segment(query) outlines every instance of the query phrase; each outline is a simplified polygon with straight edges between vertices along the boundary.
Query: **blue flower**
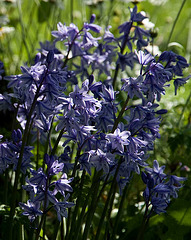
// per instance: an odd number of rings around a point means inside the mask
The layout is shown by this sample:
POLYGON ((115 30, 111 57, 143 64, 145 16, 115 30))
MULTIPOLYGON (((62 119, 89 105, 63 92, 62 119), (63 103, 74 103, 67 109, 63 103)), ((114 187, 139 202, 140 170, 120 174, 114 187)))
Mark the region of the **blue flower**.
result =
POLYGON ((126 79, 122 79, 122 83, 123 81, 124 83, 121 89, 123 91, 129 92, 128 93, 129 97, 132 98, 135 96, 141 99, 143 99, 144 98, 142 93, 141 90, 141 86, 142 80, 143 80, 141 75, 137 78, 131 78, 131 77, 126 79))
POLYGON ((137 6, 136 4, 134 8, 130 10, 131 16, 131 21, 136 22, 142 22, 143 19, 148 18, 141 13, 137 13, 137 6))
POLYGON ((154 180, 155 180, 155 184, 161 182, 166 176, 165 172, 164 174, 165 167, 164 165, 160 167, 159 168, 159 164, 157 160, 154 160, 153 163, 153 168, 145 168, 146 171, 153 176, 154 180))
POLYGON ((56 40, 62 41, 68 38, 68 28, 60 22, 57 24, 57 27, 58 31, 52 31, 52 35, 58 39, 56 40))
POLYGON ((40 204, 39 202, 35 202, 35 203, 30 200, 29 201, 28 199, 27 204, 21 203, 19 203, 19 205, 24 212, 23 211, 22 215, 27 216, 28 216, 28 217, 30 221, 31 222, 32 222, 37 218, 35 217, 40 216, 44 213, 38 208, 40 208, 40 204))
POLYGON ((73 180, 73 178, 67 179, 67 175, 65 174, 63 174, 61 178, 55 182, 54 182, 51 184, 55 186, 54 193, 55 195, 58 192, 60 192, 64 197, 65 195, 66 190, 68 192, 73 192, 73 190, 71 186, 68 184, 71 183, 73 180))
POLYGON ((65 197, 64 201, 60 202, 57 202, 54 206, 55 209, 57 213, 58 220, 61 221, 61 217, 63 217, 67 218, 68 215, 67 208, 70 208, 74 206, 75 204, 71 202, 69 202, 67 201, 70 195, 68 193, 66 197, 65 197))
POLYGON ((135 49, 135 52, 138 58, 140 64, 144 66, 145 65, 149 64, 150 62, 154 61, 154 57, 149 53, 145 53, 142 51, 141 50, 137 52, 135 49))
POLYGON ((174 80, 175 94, 176 95, 177 95, 177 91, 179 87, 187 83, 187 80, 191 78, 191 75, 188 76, 184 78, 177 78, 174 80))
POLYGON ((141 176, 143 181, 147 186, 143 194, 147 207, 151 204, 152 206, 152 210, 150 211, 154 210, 157 214, 163 213, 161 212, 166 212, 166 209, 171 200, 171 197, 175 198, 179 197, 177 193, 180 188, 184 186, 179 182, 184 181, 187 179, 183 177, 178 177, 174 175, 168 175, 163 172, 165 168, 165 166, 163 166, 159 167, 157 160, 154 160, 153 164, 153 168, 146 168, 144 169, 148 172, 147 173, 143 172, 141 176))
POLYGON ((109 153, 104 153, 101 149, 97 149, 97 151, 95 151, 95 152, 91 154, 90 159, 90 163, 94 166, 95 166, 98 172, 100 170, 103 169, 104 173, 109 173, 110 169, 110 166, 115 165, 115 156, 113 154, 109 153))
POLYGON ((121 131, 118 127, 114 132, 114 133, 107 134, 106 137, 110 142, 112 146, 112 149, 115 149, 121 152, 124 152, 124 146, 129 144, 129 142, 128 137, 132 134, 128 131, 121 131))
POLYGON ((118 53, 118 57, 117 64, 119 64, 121 67, 122 71, 124 71, 126 67, 127 66, 128 66, 132 69, 133 69, 135 61, 135 57, 134 53, 127 53, 129 54, 125 53, 124 55, 120 53, 118 53))

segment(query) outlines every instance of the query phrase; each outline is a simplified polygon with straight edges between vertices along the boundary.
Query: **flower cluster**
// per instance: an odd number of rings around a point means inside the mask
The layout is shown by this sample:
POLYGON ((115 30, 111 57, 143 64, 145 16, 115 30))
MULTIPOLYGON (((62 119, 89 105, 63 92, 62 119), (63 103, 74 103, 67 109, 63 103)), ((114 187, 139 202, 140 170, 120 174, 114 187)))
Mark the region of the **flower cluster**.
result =
POLYGON ((31 222, 34 221, 37 216, 47 213, 53 206, 56 211, 59 221, 61 221, 61 217, 67 217, 67 208, 74 206, 74 203, 66 201, 70 195, 70 194, 65 195, 65 192, 72 192, 73 190, 69 183, 71 183, 73 179, 72 178, 68 179, 66 174, 62 174, 62 176, 57 180, 52 180, 52 177, 56 175, 61 172, 64 166, 64 163, 59 163, 59 161, 54 159, 54 157, 52 156, 45 155, 45 161, 47 168, 46 174, 43 170, 44 169, 40 168, 36 171, 30 168, 31 174, 34 176, 27 180, 26 181, 28 185, 23 186, 23 188, 30 193, 30 200, 27 201, 27 204, 21 203, 18 205, 24 210, 23 215, 27 215, 31 222), (60 193, 64 197, 64 201, 59 201, 56 197, 57 193, 60 193), (44 205, 43 211, 39 209, 44 205))
MULTIPOLYGON (((22 133, 20 129, 16 130, 15 129, 12 133, 12 141, 1 142, 0 145, 0 171, 1 175, 10 165, 13 165, 13 170, 16 171, 19 157, 20 155, 22 143, 22 133)), ((21 164, 21 171, 24 175, 25 174, 28 168, 32 167, 31 162, 31 158, 33 155, 31 152, 31 150, 35 147, 29 146, 25 146, 24 149, 23 156, 21 164)))
MULTIPOLYGON (((142 178, 147 187, 144 193, 145 200, 147 205, 152 204, 155 213, 163 212, 167 206, 171 196, 176 197, 178 189, 183 186, 179 182, 186 179, 167 175, 163 173, 164 167, 160 168, 155 160, 153 169, 148 168, 147 160, 149 151, 153 150, 154 141, 160 137, 159 130, 161 115, 167 113, 165 109, 158 110, 159 104, 154 102, 159 101, 165 93, 165 87, 169 86, 171 80, 174 81, 175 91, 189 79, 189 77, 183 78, 183 70, 189 65, 184 58, 172 52, 165 52, 158 56, 153 56, 143 48, 149 44, 150 33, 139 24, 146 17, 137 12, 136 5, 130 12, 130 20, 119 26, 120 37, 116 38, 107 27, 101 37, 101 27, 95 24, 95 15, 91 16, 89 23, 85 23, 80 31, 73 22, 68 26, 58 23, 57 30, 52 33, 56 40, 52 43, 41 43, 41 48, 36 56, 34 65, 21 67, 22 74, 6 77, 9 87, 13 89, 13 93, 0 96, 0 110, 9 110, 14 111, 24 132, 23 137, 20 130, 13 131, 13 141, 1 142, 0 149, 0 172, 3 173, 8 166, 13 163, 16 171, 19 155, 21 160, 21 172, 25 174, 29 167, 32 178, 26 180, 27 184, 23 188, 30 194, 30 200, 25 204, 20 202, 20 207, 24 210, 23 214, 29 217, 30 221, 34 221, 37 216, 44 216, 51 208, 55 208, 59 220, 63 217, 67 217, 67 209, 75 204, 67 201, 70 195, 65 192, 72 192, 73 188, 69 185, 75 176, 76 170, 85 170, 90 176, 94 168, 104 175, 102 179, 116 180, 121 194, 134 173, 140 174, 140 168, 146 167, 146 173, 142 172, 142 178), (27 147, 28 141, 32 145, 40 145, 45 146, 44 164, 37 170, 33 170, 30 161, 32 147, 27 147), (132 71, 135 65, 138 70, 132 77, 128 76, 126 70, 131 67, 132 71), (63 42, 64 52, 55 47, 58 41, 63 42), (119 93, 127 97, 124 104, 118 99, 119 93), (121 69, 124 78, 119 79, 118 73, 121 69), (115 86, 117 80, 120 91, 116 91, 115 86), (68 179, 66 174, 73 176, 68 179), (58 144, 62 141, 62 147, 58 144), (75 157, 71 156, 76 153, 75 157), (116 67, 112 66, 116 63, 116 67)), ((38 165, 34 160, 34 164, 38 165)))
POLYGON ((172 197, 177 199, 178 195, 177 192, 183 185, 179 182, 187 180, 183 177, 178 177, 174 175, 168 175, 163 172, 165 168, 165 166, 163 166, 159 167, 157 160, 154 160, 153 164, 153 168, 145 168, 146 173, 142 171, 142 179, 143 181, 147 186, 143 194, 146 204, 147 207, 152 206, 152 210, 159 214, 163 212, 166 212, 166 209, 171 200, 172 197))

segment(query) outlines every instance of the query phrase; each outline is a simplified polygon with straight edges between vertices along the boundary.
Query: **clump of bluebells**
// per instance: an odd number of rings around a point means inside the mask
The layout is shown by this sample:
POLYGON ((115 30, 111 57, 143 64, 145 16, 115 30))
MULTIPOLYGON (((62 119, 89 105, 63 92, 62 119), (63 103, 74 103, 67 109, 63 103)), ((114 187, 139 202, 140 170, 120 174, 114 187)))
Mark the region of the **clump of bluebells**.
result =
MULTIPOLYGON (((184 78, 183 71, 189 66, 185 58, 172 52, 165 51, 159 56, 154 56, 145 49, 151 40, 149 31, 140 24, 146 17, 137 11, 136 5, 130 12, 130 20, 119 26, 119 36, 115 37, 108 26, 105 30, 94 23, 95 15, 79 29, 73 22, 68 26, 61 23, 57 23, 57 30, 52 32, 52 36, 56 39, 51 43, 41 43, 41 48, 35 57, 33 66, 21 66, 21 74, 3 78, 8 80, 8 88, 12 88, 12 93, 0 94, 0 109, 12 111, 16 116, 16 120, 21 129, 13 130, 12 139, 5 139, 1 135, 0 154, 0 173, 4 174, 11 169, 15 172, 13 191, 13 198, 11 202, 10 223, 12 223, 17 200, 23 212, 35 226, 36 240, 40 235, 41 228, 45 229, 46 223, 46 216, 53 208, 56 212, 58 220, 63 223, 63 217, 67 218, 68 214, 67 209, 71 208, 66 230, 66 239, 78 239, 79 235, 86 239, 88 235, 91 221, 96 210, 95 202, 98 201, 106 186, 111 184, 106 203, 96 232, 95 239, 99 239, 102 225, 105 216, 110 214, 108 209, 112 209, 113 200, 111 196, 116 192, 116 183, 121 195, 125 194, 125 189, 129 182, 133 180, 133 175, 141 173, 142 179, 146 186, 143 196, 146 204, 145 216, 148 220, 153 212, 158 214, 165 211, 172 198, 176 198, 178 190, 183 186, 181 182, 186 180, 183 178, 163 173, 165 166, 160 167, 156 159, 153 164, 153 168, 148 167, 147 160, 152 149, 155 139, 160 137, 159 130, 162 117, 168 111, 159 108, 159 102, 167 87, 173 82, 176 94, 178 87, 186 83, 190 76, 184 78), (24 203, 14 195, 19 187, 19 179, 26 177, 25 182, 22 187, 28 194, 28 201, 24 203), (92 187, 86 197, 87 201, 83 203, 81 193, 87 175, 91 175, 92 187), (62 42, 63 49, 59 50, 56 46, 58 42, 62 42), (127 99, 118 99, 121 92, 127 99), (87 223, 81 232, 83 221, 87 223), (43 148, 43 157, 38 151, 43 148), (102 181, 102 187, 98 186, 102 181)), ((110 231, 107 227, 105 231, 110 231)))

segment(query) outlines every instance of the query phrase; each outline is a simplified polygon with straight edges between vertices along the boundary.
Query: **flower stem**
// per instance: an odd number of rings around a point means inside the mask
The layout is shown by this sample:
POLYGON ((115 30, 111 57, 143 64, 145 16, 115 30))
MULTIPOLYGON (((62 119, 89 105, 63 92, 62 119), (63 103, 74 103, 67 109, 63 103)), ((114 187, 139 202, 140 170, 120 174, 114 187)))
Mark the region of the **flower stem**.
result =
POLYGON ((113 230, 112 234, 111 239, 115 240, 116 238, 115 239, 115 234, 117 230, 119 222, 120 218, 121 220, 122 209, 123 211, 123 206, 125 199, 127 191, 128 185, 126 185, 124 191, 123 189, 123 193, 120 203, 117 214, 114 226, 113 225, 113 230))
POLYGON ((111 224, 111 219, 110 217, 113 206, 113 201, 114 203, 116 189, 117 185, 116 181, 115 180, 115 185, 114 185, 112 194, 110 195, 112 196, 110 202, 109 206, 110 205, 106 215, 107 220, 106 223, 105 232, 105 236, 109 236, 109 230, 108 232, 109 228, 109 227, 111 224))
POLYGON ((95 173, 92 186, 90 192, 91 190, 92 196, 92 198, 90 206, 88 209, 88 214, 87 216, 85 228, 83 233, 82 240, 86 240, 87 239, 91 224, 97 204, 97 201, 94 200, 98 197, 97 196, 100 184, 100 177, 102 173, 102 171, 96 172, 95 170, 95 173))
POLYGON ((166 44, 166 50, 168 47, 168 45, 171 39, 173 32, 175 28, 175 26, 177 22, 181 12, 186 1, 187 0, 183 0, 181 6, 175 19, 170 33, 168 40, 166 44))
POLYGON ((115 122, 114 123, 113 130, 112 128, 112 133, 116 130, 118 125, 122 118, 123 114, 125 111, 130 98, 129 99, 129 95, 128 95, 126 100, 117 118, 115 122))
POLYGON ((108 195, 103 211, 101 216, 97 231, 95 238, 95 240, 99 240, 101 238, 99 238, 102 226, 103 226, 103 223, 107 212, 111 197, 113 192, 113 188, 114 188, 117 175, 122 161, 122 158, 120 158, 115 174, 113 178, 113 179, 108 195))
MULTIPOLYGON (((79 209, 82 197, 82 194, 81 194, 83 186, 86 172, 84 169, 83 171, 80 184, 79 188, 79 192, 80 194, 79 194, 76 202, 75 209, 72 215, 72 223, 74 223, 76 219, 77 213, 79 209)), ((74 231, 74 230, 76 226, 76 224, 71 224, 70 233, 68 237, 68 239, 72 239, 72 235, 74 235, 75 234, 76 236, 76 231, 74 231)))

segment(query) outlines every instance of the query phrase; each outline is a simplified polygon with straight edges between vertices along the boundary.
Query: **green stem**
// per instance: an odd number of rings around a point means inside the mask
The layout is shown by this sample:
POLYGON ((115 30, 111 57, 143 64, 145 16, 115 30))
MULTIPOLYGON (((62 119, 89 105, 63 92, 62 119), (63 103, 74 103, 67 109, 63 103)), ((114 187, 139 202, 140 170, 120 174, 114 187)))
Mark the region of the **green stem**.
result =
MULTIPOLYGON (((140 228, 140 231, 139 232, 136 240, 142 240, 144 236, 145 231, 148 225, 150 217, 153 211, 153 208, 151 208, 150 212, 149 209, 149 205, 150 205, 148 201, 146 204, 145 214, 144 212, 144 214, 142 224, 140 228)), ((149 199, 151 197, 150 195, 149 199)))
POLYGON ((81 228, 83 221, 85 213, 86 208, 88 204, 89 199, 92 193, 91 190, 87 193, 89 194, 86 196, 86 202, 85 200, 81 210, 80 216, 78 218, 77 225, 76 223, 75 236, 76 240, 78 240, 79 232, 81 228))
MULTIPOLYGON (((105 230, 105 236, 110 236, 109 233, 109 227, 111 228, 112 226, 110 227, 111 223, 111 219, 110 217, 113 206, 113 201, 114 203, 116 189, 117 185, 116 181, 115 180, 115 185, 114 185, 112 194, 110 195, 112 195, 109 206, 109 209, 106 215, 107 220, 105 230)), ((106 239, 105 237, 104 239, 106 239)))
POLYGON ((144 218, 139 232, 136 240, 142 240, 144 236, 145 231, 148 225, 149 219, 150 218, 144 218))
POLYGON ((88 207, 88 212, 86 222, 85 228, 83 233, 82 240, 86 240, 87 239, 90 228, 92 221, 92 219, 94 215, 95 210, 97 205, 97 201, 94 200, 97 199, 97 196, 100 184, 100 176, 102 173, 102 171, 97 172, 99 173, 95 172, 94 184, 92 186, 92 193, 93 191, 91 203, 89 209, 88 207))
POLYGON ((43 240, 45 240, 46 226, 46 215, 45 215, 43 223, 43 240))
POLYGON ((111 239, 114 240, 116 239, 115 235, 118 227, 119 221, 121 219, 121 215, 123 210, 123 206, 125 199, 128 186, 126 183, 125 190, 124 188, 123 193, 120 203, 118 210, 118 211, 115 222, 113 229, 113 230, 112 234, 111 239))
POLYGON ((178 121, 177 126, 179 129, 180 123, 184 114, 185 110, 188 105, 189 102, 191 98, 191 91, 187 99, 186 103, 185 103, 180 116, 178 121))
POLYGON ((40 144, 40 136, 39 129, 37 129, 37 146, 36 159, 36 170, 38 170, 39 166, 39 160, 40 146, 39 148, 40 144))
POLYGON ((5 181, 4 190, 5 188, 4 193, 4 202, 6 206, 7 203, 8 189, 8 184, 9 180, 8 169, 6 169, 5 172, 5 181))
POLYGON ((128 95, 126 100, 117 118, 115 121, 112 131, 112 133, 116 130, 119 123, 119 121, 120 123, 123 115, 123 114, 125 111, 130 98, 129 99, 129 95, 128 95))
POLYGON ((105 186, 109 183, 107 181, 110 175, 110 173, 108 173, 106 179, 105 178, 104 183, 99 193, 96 201, 98 202, 100 197, 101 197, 102 194, 105 188, 105 186))
POLYGON ((168 45, 171 39, 173 32, 175 28, 175 26, 179 17, 184 5, 186 1, 187 0, 183 0, 181 6, 177 15, 174 22, 169 36, 168 40, 166 44, 166 50, 168 47, 168 45))
POLYGON ((64 240, 64 229, 63 218, 62 216, 60 228, 61 235, 60 239, 63 240, 64 240))
POLYGON ((60 141, 65 130, 65 128, 63 128, 60 132, 58 138, 57 137, 56 142, 52 151, 51 150, 51 155, 55 155, 58 145, 60 141))
MULTIPOLYGON (((83 171, 80 184, 79 188, 79 192, 80 194, 79 194, 76 202, 75 209, 72 215, 72 223, 74 223, 76 220, 77 215, 80 205, 82 197, 82 194, 81 194, 83 186, 86 172, 84 169, 83 171)), ((70 233, 68 237, 68 239, 72 239, 72 235, 73 236, 75 235, 76 237, 76 233, 75 229, 76 225, 77 224, 71 224, 70 233)))
POLYGON ((113 179, 108 195, 103 211, 100 219, 97 231, 95 238, 95 240, 99 240, 99 238, 102 226, 103 226, 103 224, 107 211, 111 197, 113 192, 113 188, 114 188, 117 175, 122 161, 122 158, 120 158, 117 168, 115 172, 115 174, 113 178, 113 179))

